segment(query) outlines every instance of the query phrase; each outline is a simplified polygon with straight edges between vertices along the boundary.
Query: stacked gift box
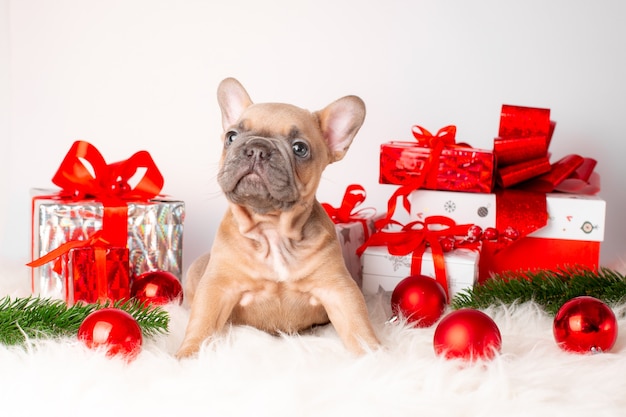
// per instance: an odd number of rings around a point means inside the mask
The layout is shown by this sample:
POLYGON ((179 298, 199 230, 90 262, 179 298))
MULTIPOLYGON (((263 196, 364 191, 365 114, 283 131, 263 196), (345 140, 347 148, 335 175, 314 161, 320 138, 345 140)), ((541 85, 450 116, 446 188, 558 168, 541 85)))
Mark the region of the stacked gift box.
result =
POLYGON ((459 221, 478 225, 484 229, 493 228, 500 233, 505 233, 507 229, 517 238, 509 241, 483 240, 481 250, 478 277, 480 281, 488 279, 492 274, 513 271, 548 269, 580 265, 595 268, 598 264, 600 252, 600 244, 604 236, 605 210, 605 201, 598 197, 578 194, 556 193, 539 194, 528 192, 523 192, 512 195, 506 192, 478 194, 425 190, 418 190, 411 193, 411 216, 419 217, 445 213, 459 221), (538 215, 545 219, 545 226, 541 227, 533 226, 544 222, 535 222, 527 217, 538 215), (517 235, 526 226, 530 226, 523 232, 525 236, 517 235), (506 211, 514 211, 513 216, 507 215, 506 211), (522 204, 511 203, 517 200, 522 200, 522 204), (506 214, 499 214, 500 210, 506 214))
POLYGON ((139 151, 126 160, 108 164, 94 146, 85 141, 78 141, 73 144, 52 180, 59 190, 34 189, 32 200, 32 234, 31 238, 32 260, 32 293, 42 297, 62 299, 71 304, 78 302, 103 302, 127 299, 130 295, 130 286, 133 279, 145 272, 157 270, 170 272, 181 279, 182 271, 182 244, 185 207, 183 202, 159 194, 163 185, 163 178, 148 152, 139 151), (135 184, 130 184, 139 176, 135 184))
POLYGON ((376 210, 371 207, 361 207, 366 198, 366 192, 364 188, 357 184, 352 184, 347 187, 340 205, 335 207, 328 203, 321 204, 335 225, 336 232, 342 252, 346 267, 354 280, 360 287, 362 286, 363 272, 363 267, 360 256, 356 255, 358 250, 369 238, 375 231, 375 222, 378 217, 376 214, 376 210))
POLYGON ((391 290, 406 276, 420 274, 431 276, 445 286, 450 296, 501 273, 577 267, 598 268, 601 244, 604 235, 605 201, 595 195, 599 191, 598 178, 594 171, 595 161, 578 155, 569 155, 551 164, 549 149, 556 123, 550 119, 550 109, 502 105, 499 130, 491 150, 473 148, 465 143, 456 143, 456 126, 446 126, 433 134, 421 126, 413 126, 414 141, 387 141, 380 147, 380 183, 395 185, 394 192, 389 200, 387 213, 376 222, 375 232, 357 252, 362 264, 362 287, 364 294, 391 290), (394 220, 400 210, 405 210, 409 219, 408 224, 400 224, 394 220))

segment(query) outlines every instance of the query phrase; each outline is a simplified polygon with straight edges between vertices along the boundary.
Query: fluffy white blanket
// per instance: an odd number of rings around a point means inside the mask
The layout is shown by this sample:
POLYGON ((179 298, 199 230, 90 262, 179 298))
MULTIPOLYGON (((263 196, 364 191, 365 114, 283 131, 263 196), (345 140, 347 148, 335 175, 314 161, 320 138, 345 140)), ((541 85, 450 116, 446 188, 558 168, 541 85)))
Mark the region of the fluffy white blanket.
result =
MULTIPOLYGON (((432 344, 434 328, 415 329, 399 324, 385 324, 389 314, 388 300, 381 295, 367 299, 371 317, 386 349, 356 358, 346 352, 331 326, 319 328, 312 333, 298 336, 273 337, 251 328, 232 327, 218 340, 207 346, 196 359, 178 361, 172 357, 182 338, 189 312, 183 306, 167 306, 171 316, 170 334, 145 341, 141 354, 130 365, 86 348, 74 338, 34 342, 27 349, 0 346, 0 393, 5 411, 17 416, 197 416, 533 416, 626 416, 626 305, 615 308, 622 331, 612 352, 595 355, 568 354, 559 349, 552 336, 552 318, 535 305, 529 304, 485 310, 498 324, 503 337, 502 354, 491 361, 468 364, 458 360, 446 360, 435 356, 432 344)), ((28 296, 29 285, 25 267, 5 264, 0 267, 1 295, 28 296)))

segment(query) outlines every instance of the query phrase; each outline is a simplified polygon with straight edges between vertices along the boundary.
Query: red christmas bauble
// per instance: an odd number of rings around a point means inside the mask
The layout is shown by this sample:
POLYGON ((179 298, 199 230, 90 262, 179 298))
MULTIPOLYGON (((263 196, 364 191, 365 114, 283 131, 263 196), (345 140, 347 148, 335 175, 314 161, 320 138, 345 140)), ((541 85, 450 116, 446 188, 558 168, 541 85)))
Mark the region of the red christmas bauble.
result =
POLYGON ((181 283, 175 275, 166 271, 150 271, 140 275, 133 280, 130 291, 131 296, 141 301, 157 305, 163 305, 172 302, 182 303, 183 299, 183 291, 181 283))
POLYGON ((567 301, 558 311, 553 322, 553 332, 555 340, 563 350, 580 353, 588 353, 607 352, 613 347, 616 341, 618 332, 618 324, 614 313, 605 303, 596 298, 588 296, 580 296, 567 301))
POLYGON ((492 227, 489 227, 484 230, 483 234, 483 238, 487 240, 497 240, 499 235, 498 230, 492 227))
POLYGON ((459 358, 467 360, 478 359, 491 359, 501 350, 501 335, 498 327, 490 317, 481 311, 468 308, 463 308, 450 313, 440 321, 435 331, 433 341, 435 353, 449 359, 454 358, 459 358))
POLYGON ((396 315, 401 315, 416 327, 429 327, 441 317, 447 305, 447 297, 444 289, 436 280, 430 277, 422 275, 414 275, 405 278, 399 282, 392 293, 391 300, 392 311, 396 315))
POLYGON ((141 329, 135 319, 128 313, 120 309, 111 307, 97 310, 89 314, 83 321, 79 327, 78 334, 78 339, 82 341, 87 347, 95 349, 102 348, 106 350, 108 356, 112 356, 119 355, 123 356, 128 360, 132 360, 138 355, 141 350, 143 339, 141 329))

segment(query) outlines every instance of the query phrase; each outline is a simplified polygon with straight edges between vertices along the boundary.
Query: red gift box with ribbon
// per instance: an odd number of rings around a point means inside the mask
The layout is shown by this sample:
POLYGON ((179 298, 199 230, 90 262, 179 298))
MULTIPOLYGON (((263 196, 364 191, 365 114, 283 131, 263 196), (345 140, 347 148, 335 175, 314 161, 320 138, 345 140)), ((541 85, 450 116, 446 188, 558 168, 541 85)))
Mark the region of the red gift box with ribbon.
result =
POLYGON ((67 303, 71 305, 76 302, 97 303, 103 303, 113 300, 124 300, 130 298, 130 286, 128 248, 103 247, 91 246, 71 250, 68 255, 68 284, 66 294, 67 303))
POLYGON ((85 240, 73 240, 67 242, 28 264, 32 267, 38 267, 48 264, 52 264, 52 271, 63 279, 63 299, 70 305, 80 302, 93 303, 105 303, 109 301, 124 300, 130 298, 129 259, 129 250, 125 247, 113 247, 102 237, 104 234, 103 230, 98 230, 85 240))
POLYGON ((446 190, 472 192, 489 192, 493 189, 494 157, 492 151, 472 148, 469 145, 455 142, 456 126, 448 126, 441 129, 434 135, 422 127, 415 125, 412 130, 416 142, 400 141, 392 141, 381 145, 380 152, 380 173, 379 182, 383 184, 395 184, 416 189, 420 188, 438 190, 446 190))
POLYGON ((363 284, 362 289, 365 294, 375 294, 381 289, 386 292, 392 291, 401 280, 411 275, 422 275, 431 276, 441 284, 449 298, 461 291, 472 288, 478 276, 478 264, 480 257, 480 242, 472 237, 473 224, 456 224, 452 219, 445 216, 432 216, 425 219, 402 225, 392 220, 387 223, 385 228, 377 230, 358 251, 363 261, 363 284))
POLYGON ((370 207, 360 207, 364 202, 366 198, 366 191, 361 185, 355 184, 351 184, 346 189, 341 203, 339 207, 335 207, 327 203, 321 203, 324 209, 334 223, 345 264, 352 277, 359 286, 362 287, 362 264, 360 256, 357 253, 358 248, 364 244, 375 231, 375 222, 378 217, 374 208, 370 207))
MULTIPOLYGON (((164 181, 162 176, 148 152, 140 151, 123 161, 107 164, 98 150, 88 142, 76 141, 69 150, 53 178, 53 182, 61 190, 36 190, 32 202, 32 268, 32 293, 40 296, 63 299, 70 302, 74 299, 72 271, 67 264, 72 250, 94 248, 105 248, 119 255, 117 262, 123 262, 124 256, 117 250, 122 249, 128 252, 128 274, 130 278, 150 270, 166 270, 181 278, 182 272, 182 237, 185 203, 159 195, 164 181)), ((98 299, 102 296, 79 295, 83 298, 98 299)), ((74 254, 74 258, 87 259, 82 255, 74 254)), ((95 259, 106 259, 94 254, 95 259)), ((119 274, 119 280, 124 281, 124 277, 119 274)))

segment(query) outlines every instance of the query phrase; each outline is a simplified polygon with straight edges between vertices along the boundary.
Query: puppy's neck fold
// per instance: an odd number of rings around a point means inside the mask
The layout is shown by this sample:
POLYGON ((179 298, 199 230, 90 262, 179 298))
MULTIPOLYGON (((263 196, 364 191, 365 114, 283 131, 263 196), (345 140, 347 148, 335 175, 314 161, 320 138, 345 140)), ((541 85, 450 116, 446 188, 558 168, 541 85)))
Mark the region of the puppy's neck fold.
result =
POLYGON ((261 214, 255 212, 247 207, 234 204, 230 204, 230 212, 241 234, 249 239, 261 242, 265 240, 268 233, 274 234, 276 233, 286 239, 296 242, 301 241, 304 237, 303 232, 304 226, 312 214, 313 203, 301 203, 287 211, 279 211, 261 214))

